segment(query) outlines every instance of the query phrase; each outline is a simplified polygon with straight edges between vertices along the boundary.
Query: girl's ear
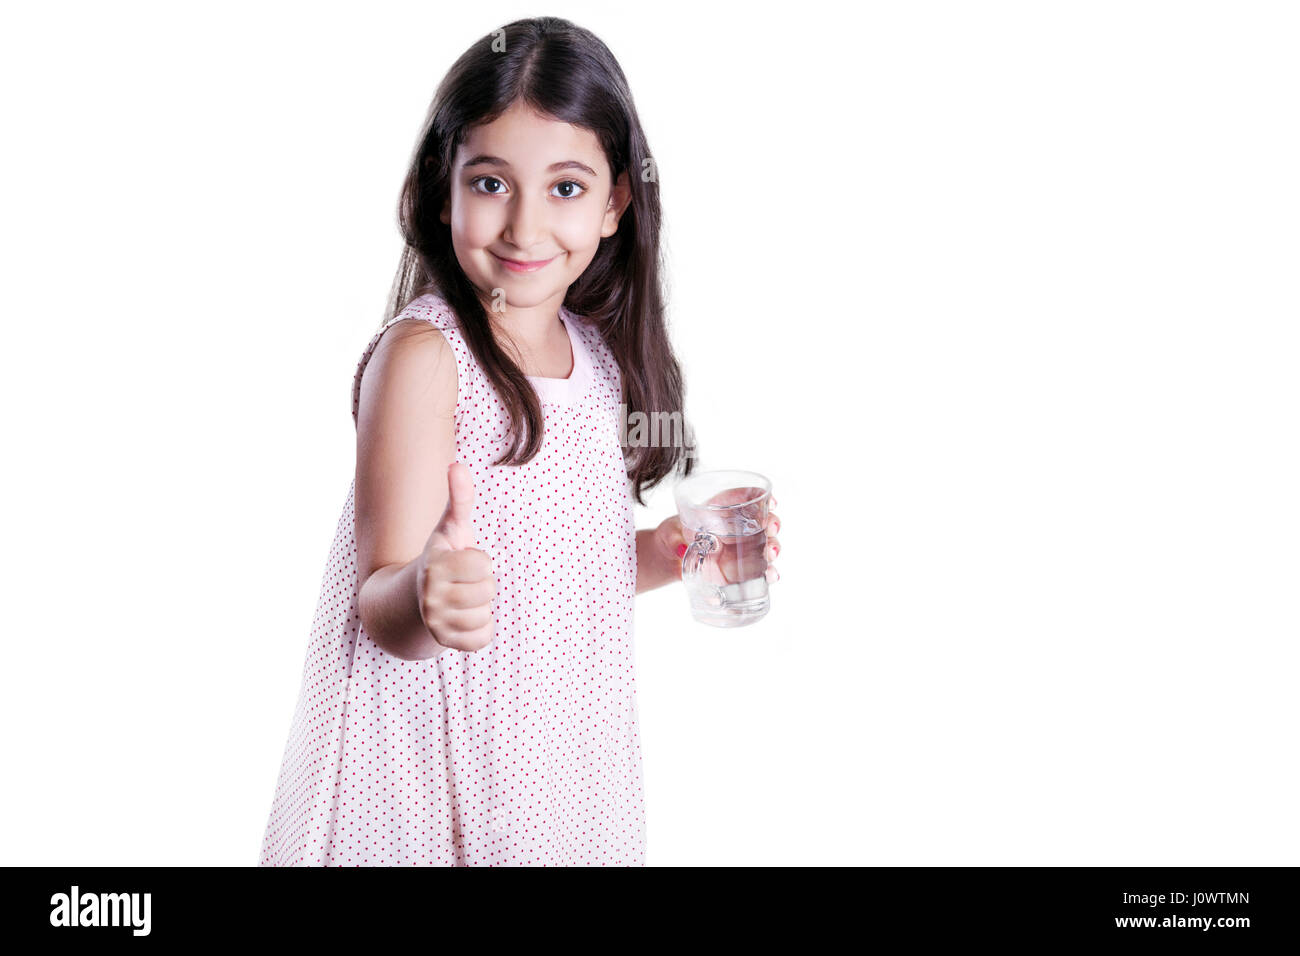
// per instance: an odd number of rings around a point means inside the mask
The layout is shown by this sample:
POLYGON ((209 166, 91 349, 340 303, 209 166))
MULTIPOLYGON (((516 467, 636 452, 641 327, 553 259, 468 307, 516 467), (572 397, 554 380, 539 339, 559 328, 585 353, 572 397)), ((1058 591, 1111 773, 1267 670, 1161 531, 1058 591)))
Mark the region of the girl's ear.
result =
POLYGON ((631 192, 627 179, 627 175, 624 171, 619 176, 612 190, 605 214, 601 232, 602 237, 612 236, 617 230, 619 220, 630 202, 631 192))
POLYGON ((450 225, 450 197, 448 196, 444 203, 444 204, 440 213, 440 221, 445 225, 450 225))

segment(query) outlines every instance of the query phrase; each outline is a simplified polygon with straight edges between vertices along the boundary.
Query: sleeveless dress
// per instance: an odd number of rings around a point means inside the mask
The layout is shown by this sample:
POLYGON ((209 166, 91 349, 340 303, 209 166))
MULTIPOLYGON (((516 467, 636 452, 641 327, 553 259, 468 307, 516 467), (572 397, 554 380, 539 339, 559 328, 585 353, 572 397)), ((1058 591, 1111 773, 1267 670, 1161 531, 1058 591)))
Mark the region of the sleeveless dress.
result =
POLYGON ((421 318, 440 329, 455 353, 459 386, 455 420, 457 458, 471 470, 476 491, 472 522, 477 546, 493 557, 497 586, 494 640, 476 653, 447 649, 431 660, 406 661, 387 654, 368 637, 359 620, 353 481, 344 504, 321 587, 300 687, 258 865, 644 865, 646 828, 632 638, 636 572, 634 499, 619 440, 620 369, 596 327, 563 308, 559 312, 573 347, 573 371, 568 379, 529 377, 542 403, 546 429, 540 453, 524 466, 493 466, 506 444, 507 412, 462 337, 453 310, 431 293, 414 300, 372 336, 354 376, 352 407, 355 426, 363 370, 385 331, 402 318, 421 318))

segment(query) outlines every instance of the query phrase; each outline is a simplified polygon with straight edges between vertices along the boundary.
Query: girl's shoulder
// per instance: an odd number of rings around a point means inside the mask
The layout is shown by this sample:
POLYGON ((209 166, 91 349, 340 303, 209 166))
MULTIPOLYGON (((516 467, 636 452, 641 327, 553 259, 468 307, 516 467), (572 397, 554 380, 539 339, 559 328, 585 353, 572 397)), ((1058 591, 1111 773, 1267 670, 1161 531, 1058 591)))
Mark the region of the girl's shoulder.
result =
POLYGON ((565 307, 565 313, 573 326, 577 336, 586 348, 595 377, 607 383, 613 390, 615 395, 620 394, 622 373, 617 359, 612 349, 605 340, 599 327, 596 322, 565 307))
POLYGON ((426 321, 442 329, 457 329, 459 325, 458 319, 449 304, 438 294, 430 292, 416 297, 394 315, 379 331, 376 336, 388 325, 404 319, 412 318, 426 321))
POLYGON ((464 376, 459 354, 462 348, 459 342, 450 341, 458 327, 454 312, 440 296, 431 293, 417 297, 383 323, 372 335, 357 364, 352 385, 352 413, 355 422, 359 412, 364 373, 379 349, 380 342, 391 341, 392 347, 384 350, 389 356, 399 356, 397 366, 410 366, 432 372, 445 366, 456 370, 449 376, 432 375, 440 382, 445 378, 451 407, 457 406, 464 376), (430 334, 421 334, 422 325, 430 334))

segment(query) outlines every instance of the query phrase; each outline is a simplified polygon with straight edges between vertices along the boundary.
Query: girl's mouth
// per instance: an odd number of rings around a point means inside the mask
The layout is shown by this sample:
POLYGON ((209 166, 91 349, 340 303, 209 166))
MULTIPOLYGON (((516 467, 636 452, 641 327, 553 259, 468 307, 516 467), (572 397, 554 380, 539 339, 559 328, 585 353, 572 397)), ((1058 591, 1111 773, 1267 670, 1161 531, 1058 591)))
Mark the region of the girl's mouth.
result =
POLYGON ((525 262, 505 258, 493 252, 491 254, 496 258, 508 269, 513 272, 524 273, 534 272, 539 270, 555 260, 556 256, 551 257, 550 259, 525 262))

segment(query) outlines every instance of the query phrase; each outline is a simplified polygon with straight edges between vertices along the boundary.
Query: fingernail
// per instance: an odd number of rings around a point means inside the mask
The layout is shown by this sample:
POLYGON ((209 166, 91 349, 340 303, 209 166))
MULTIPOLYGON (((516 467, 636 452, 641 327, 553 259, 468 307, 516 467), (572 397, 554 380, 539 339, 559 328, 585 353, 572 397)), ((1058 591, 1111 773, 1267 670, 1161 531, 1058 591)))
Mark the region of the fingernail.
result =
POLYGON ((687 545, 684 543, 682 543, 677 546, 676 554, 678 558, 682 558, 687 550, 687 545))

